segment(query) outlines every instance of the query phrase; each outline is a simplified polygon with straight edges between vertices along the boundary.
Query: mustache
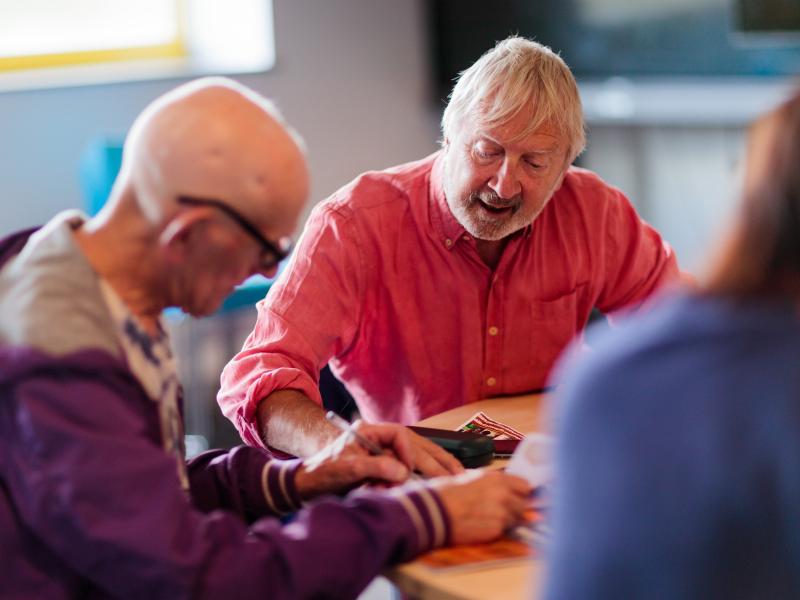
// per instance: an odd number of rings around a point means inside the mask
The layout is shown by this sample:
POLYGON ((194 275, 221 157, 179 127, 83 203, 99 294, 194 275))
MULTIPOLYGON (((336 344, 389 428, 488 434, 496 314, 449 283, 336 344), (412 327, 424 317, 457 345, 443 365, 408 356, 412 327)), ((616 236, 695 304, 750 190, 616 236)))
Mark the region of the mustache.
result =
POLYGON ((521 194, 518 194, 510 198, 501 198, 498 194, 491 190, 484 190, 471 193, 469 198, 471 203, 482 202, 495 208, 501 208, 518 207, 521 203, 521 194))

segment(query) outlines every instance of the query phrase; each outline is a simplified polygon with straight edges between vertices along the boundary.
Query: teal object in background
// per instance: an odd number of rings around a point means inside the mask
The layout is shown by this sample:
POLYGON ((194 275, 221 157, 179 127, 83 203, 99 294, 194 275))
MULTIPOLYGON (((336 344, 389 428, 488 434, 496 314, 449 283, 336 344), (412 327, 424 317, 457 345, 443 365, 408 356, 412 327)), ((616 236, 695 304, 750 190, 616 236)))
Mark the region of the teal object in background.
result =
POLYGON ((257 275, 250 278, 236 288, 224 301, 218 312, 224 313, 236 310, 245 307, 252 307, 258 302, 264 298, 271 287, 272 281, 260 275, 257 275))
MULTIPOLYGON (((107 200, 111 192, 114 181, 121 167, 123 142, 119 139, 110 137, 102 137, 90 142, 80 159, 79 168, 80 184, 86 204, 85 211, 92 216, 100 210, 107 200)), ((226 298, 218 312, 223 313, 230 312, 245 307, 251 307, 264 298, 271 285, 271 281, 261 276, 253 276, 239 286, 226 298)))
POLYGON ((79 170, 80 183, 86 204, 85 209, 90 216, 94 216, 105 203, 110 194, 115 179, 121 167, 122 155, 122 142, 111 138, 101 138, 90 142, 80 159, 79 170))

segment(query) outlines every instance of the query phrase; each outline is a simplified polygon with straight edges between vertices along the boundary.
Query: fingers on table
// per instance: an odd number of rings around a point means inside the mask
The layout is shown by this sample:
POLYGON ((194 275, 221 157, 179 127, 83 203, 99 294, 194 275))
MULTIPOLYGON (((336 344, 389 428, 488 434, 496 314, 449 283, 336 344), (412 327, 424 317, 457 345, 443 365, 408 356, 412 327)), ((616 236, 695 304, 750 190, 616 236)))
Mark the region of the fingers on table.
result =
POLYGON ((368 424, 362 421, 358 420, 352 426, 362 435, 368 438, 384 450, 393 454, 410 469, 413 467, 413 455, 412 444, 408 429, 402 426, 394 424, 368 424))
POLYGON ((417 434, 412 433, 415 446, 415 468, 428 477, 434 477, 452 474, 458 474, 464 472, 464 468, 458 460, 451 454, 439 446, 427 439, 417 434))
POLYGON ((373 456, 363 457, 359 460, 355 462, 354 466, 357 470, 358 480, 378 479, 394 483, 399 483, 405 481, 408 477, 410 472, 407 466, 392 456, 387 455, 383 456, 373 456))

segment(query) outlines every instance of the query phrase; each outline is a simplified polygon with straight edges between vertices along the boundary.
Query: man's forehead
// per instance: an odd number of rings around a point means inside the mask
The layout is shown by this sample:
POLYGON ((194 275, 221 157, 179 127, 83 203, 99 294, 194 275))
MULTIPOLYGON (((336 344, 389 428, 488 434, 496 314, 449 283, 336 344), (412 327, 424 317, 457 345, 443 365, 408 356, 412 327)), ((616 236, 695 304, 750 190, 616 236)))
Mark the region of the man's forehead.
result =
POLYGON ((479 126, 475 128, 473 138, 475 142, 482 140, 497 144, 506 148, 516 148, 526 153, 539 154, 548 154, 557 152, 566 147, 567 137, 551 124, 545 123, 528 131, 529 123, 522 123, 518 120, 513 119, 508 122, 495 125, 479 126))

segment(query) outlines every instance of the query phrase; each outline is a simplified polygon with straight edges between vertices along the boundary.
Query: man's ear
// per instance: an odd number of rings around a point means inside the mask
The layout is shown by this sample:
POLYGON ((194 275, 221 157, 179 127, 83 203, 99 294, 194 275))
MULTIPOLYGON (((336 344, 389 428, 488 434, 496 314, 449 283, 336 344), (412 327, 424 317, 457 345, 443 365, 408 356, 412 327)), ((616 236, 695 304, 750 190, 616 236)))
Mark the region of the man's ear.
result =
POLYGON ((169 219, 163 228, 158 239, 159 245, 168 261, 180 264, 186 261, 195 245, 197 237, 201 235, 202 228, 211 218, 210 211, 203 207, 193 207, 179 212, 169 219))

